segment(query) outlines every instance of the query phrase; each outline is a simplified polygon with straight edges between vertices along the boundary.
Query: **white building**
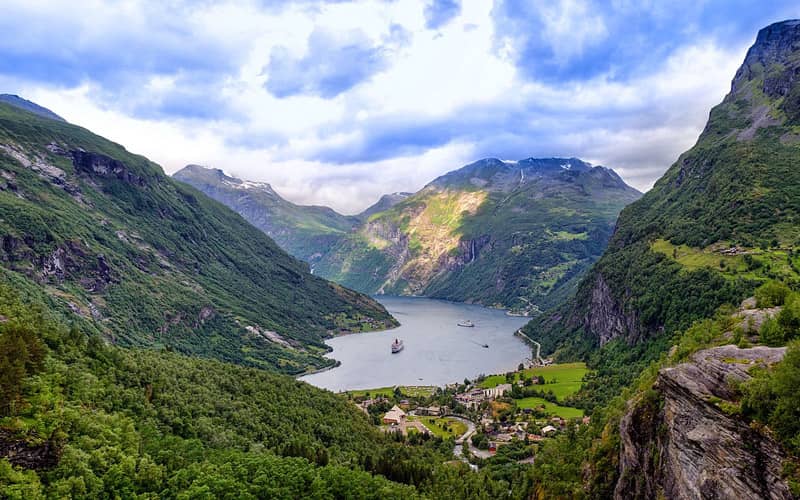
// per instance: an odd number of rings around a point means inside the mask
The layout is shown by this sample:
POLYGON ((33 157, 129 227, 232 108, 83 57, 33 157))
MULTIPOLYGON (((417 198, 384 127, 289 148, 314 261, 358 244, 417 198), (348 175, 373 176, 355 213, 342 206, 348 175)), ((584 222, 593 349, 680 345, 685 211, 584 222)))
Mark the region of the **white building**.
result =
POLYGON ((497 398, 502 396, 507 393, 512 391, 512 386, 509 382, 504 384, 500 384, 493 388, 487 389, 484 390, 484 396, 487 398, 497 398))

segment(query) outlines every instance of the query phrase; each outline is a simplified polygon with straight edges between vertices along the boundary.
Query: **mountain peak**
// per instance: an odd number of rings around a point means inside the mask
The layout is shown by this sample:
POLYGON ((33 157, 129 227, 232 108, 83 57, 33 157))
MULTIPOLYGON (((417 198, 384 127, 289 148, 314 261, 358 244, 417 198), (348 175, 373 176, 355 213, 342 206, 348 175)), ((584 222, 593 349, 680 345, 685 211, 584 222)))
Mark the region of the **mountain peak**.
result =
POLYGON ((412 195, 414 193, 402 192, 396 192, 382 195, 378 201, 357 215, 359 219, 367 219, 372 215, 389 209, 412 195))
POLYGON ((263 182, 245 181, 236 177, 230 176, 220 169, 193 164, 190 164, 173 174, 173 178, 190 184, 203 183, 207 183, 216 184, 221 183, 237 189, 249 190, 254 189, 277 195, 272 187, 269 183, 263 182))
POLYGON ((755 42, 749 49, 742 65, 735 75, 732 84, 732 94, 737 94, 745 88, 748 82, 763 79, 762 91, 770 98, 777 98, 785 96, 790 92, 797 78, 795 70, 800 67, 800 59, 797 55, 800 50, 800 20, 788 20, 769 25, 759 31, 755 42))
POLYGON ((591 169, 592 165, 577 158, 530 158, 517 161, 515 165, 541 171, 552 171, 556 172, 565 171, 576 171, 583 172, 591 169))
POLYGON ((468 184, 492 190, 506 191, 520 185, 524 181, 535 178, 557 180, 564 176, 571 177, 578 175, 602 172, 607 172, 610 182, 618 182, 622 186, 628 187, 621 178, 612 170, 605 167, 595 167, 590 163, 574 157, 566 158, 555 157, 545 158, 537 158, 531 157, 519 160, 503 160, 492 157, 476 161, 461 168, 447 173, 437 178, 428 185, 437 188, 442 188, 468 184))
POLYGON ((42 117, 59 121, 66 122, 65 119, 48 109, 14 94, 0 94, 0 102, 5 103, 12 106, 35 114, 42 117))

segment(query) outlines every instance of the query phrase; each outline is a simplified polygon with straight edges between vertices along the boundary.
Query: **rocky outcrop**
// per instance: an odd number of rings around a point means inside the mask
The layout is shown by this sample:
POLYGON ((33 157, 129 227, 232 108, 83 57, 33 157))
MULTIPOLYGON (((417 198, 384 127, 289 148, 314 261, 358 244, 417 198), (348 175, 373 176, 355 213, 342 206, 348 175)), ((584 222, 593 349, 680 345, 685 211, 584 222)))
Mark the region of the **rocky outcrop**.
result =
POLYGON ((759 31, 755 43, 748 51, 743 64, 737 72, 732 83, 732 96, 743 90, 747 83, 755 79, 763 80, 762 90, 769 98, 779 98, 789 94, 795 83, 800 77, 800 61, 794 56, 800 48, 800 20, 790 20, 772 24, 759 31))
POLYGON ((789 499, 794 497, 780 474, 785 456, 778 443, 755 430, 733 413, 726 412, 724 408, 737 396, 733 384, 749 379, 748 370, 756 366, 776 363, 783 358, 785 348, 760 347, 741 349, 734 346, 724 346, 700 351, 694 354, 689 362, 661 370, 653 389, 632 404, 621 422, 620 478, 615 489, 615 499, 679 498, 684 499, 789 499))
POLYGON ((57 444, 50 440, 38 445, 30 444, 27 440, 18 438, 11 433, 7 431, 0 429, 0 458, 6 458, 12 465, 28 469, 41 470, 52 468, 58 463, 59 455, 59 448, 57 444))
POLYGON ((122 162, 113 158, 97 153, 78 150, 74 150, 69 153, 76 171, 96 176, 108 178, 115 178, 123 181, 127 183, 142 187, 147 184, 146 180, 132 171, 131 169, 122 162))
POLYGON ((38 280, 42 282, 60 283, 69 278, 76 278, 85 290, 95 293, 101 292, 111 283, 116 281, 113 271, 104 254, 92 254, 90 250, 84 247, 78 242, 69 241, 58 247, 50 253, 41 257, 37 266, 38 270, 38 280))
POLYGON ((607 283, 602 274, 597 273, 594 284, 591 289, 589 303, 583 318, 583 324, 585 331, 592 332, 599 340, 601 346, 618 337, 624 337, 629 341, 633 341, 641 335, 641 329, 638 314, 634 311, 627 311, 621 302, 615 297, 611 288, 607 283))

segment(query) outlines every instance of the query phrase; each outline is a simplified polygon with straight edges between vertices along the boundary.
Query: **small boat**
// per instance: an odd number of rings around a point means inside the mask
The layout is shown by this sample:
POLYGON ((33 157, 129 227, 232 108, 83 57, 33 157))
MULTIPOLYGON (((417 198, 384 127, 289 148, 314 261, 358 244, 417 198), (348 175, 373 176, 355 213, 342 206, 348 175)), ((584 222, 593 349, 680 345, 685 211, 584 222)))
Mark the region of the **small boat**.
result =
POLYGON ((464 320, 457 323, 457 325, 461 327, 473 327, 475 326, 473 322, 469 320, 464 320))
POLYGON ((403 341, 398 339, 395 339, 393 343, 391 345, 391 351, 393 354, 398 353, 403 350, 404 346, 403 341))
POLYGON ((488 344, 482 344, 483 349, 484 348, 487 348, 488 350, 489 346, 488 344))

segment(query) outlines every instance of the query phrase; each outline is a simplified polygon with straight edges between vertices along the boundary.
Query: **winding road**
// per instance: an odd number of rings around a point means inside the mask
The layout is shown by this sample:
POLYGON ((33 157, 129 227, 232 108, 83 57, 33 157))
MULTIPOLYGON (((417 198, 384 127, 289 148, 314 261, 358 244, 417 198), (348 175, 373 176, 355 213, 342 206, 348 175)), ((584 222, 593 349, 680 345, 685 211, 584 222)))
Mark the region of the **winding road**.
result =
POLYGON ((459 421, 467 425, 467 431, 461 436, 455 440, 454 455, 461 460, 469 464, 472 469, 477 470, 477 466, 468 462, 465 456, 464 458, 463 449, 464 444, 466 441, 470 453, 480 458, 485 459, 489 458, 492 456, 490 452, 478 449, 472 445, 471 438, 476 431, 476 425, 471 421, 462 417, 454 415, 446 415, 447 418, 451 418, 459 421))

